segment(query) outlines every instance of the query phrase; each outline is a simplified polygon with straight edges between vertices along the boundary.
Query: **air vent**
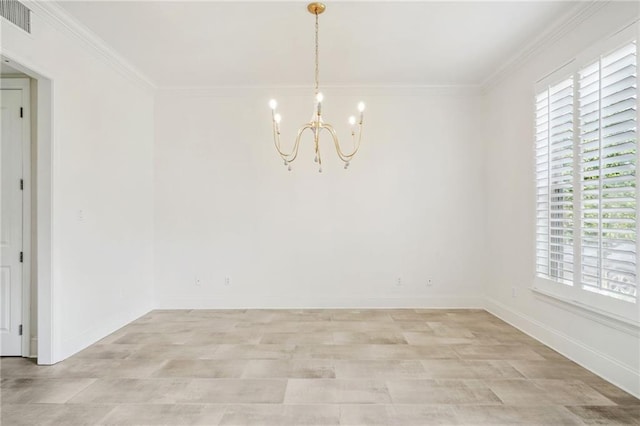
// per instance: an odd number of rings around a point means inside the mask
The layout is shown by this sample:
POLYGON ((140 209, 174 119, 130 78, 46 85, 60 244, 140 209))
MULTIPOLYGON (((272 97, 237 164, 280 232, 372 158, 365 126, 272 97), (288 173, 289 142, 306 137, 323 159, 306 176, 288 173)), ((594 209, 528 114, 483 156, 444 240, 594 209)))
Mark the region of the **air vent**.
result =
POLYGON ((30 10, 24 5, 16 0, 0 0, 0 15, 30 34, 31 31, 30 10))

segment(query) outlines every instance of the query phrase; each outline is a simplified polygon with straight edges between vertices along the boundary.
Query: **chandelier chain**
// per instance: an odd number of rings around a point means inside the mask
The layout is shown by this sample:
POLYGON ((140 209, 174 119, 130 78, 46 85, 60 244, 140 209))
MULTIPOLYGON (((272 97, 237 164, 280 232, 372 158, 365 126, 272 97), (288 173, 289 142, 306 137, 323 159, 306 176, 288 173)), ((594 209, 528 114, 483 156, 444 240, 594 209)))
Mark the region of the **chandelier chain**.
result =
POLYGON ((319 17, 317 11, 315 14, 315 93, 318 94, 319 84, 319 39, 318 41, 319 35, 319 17))

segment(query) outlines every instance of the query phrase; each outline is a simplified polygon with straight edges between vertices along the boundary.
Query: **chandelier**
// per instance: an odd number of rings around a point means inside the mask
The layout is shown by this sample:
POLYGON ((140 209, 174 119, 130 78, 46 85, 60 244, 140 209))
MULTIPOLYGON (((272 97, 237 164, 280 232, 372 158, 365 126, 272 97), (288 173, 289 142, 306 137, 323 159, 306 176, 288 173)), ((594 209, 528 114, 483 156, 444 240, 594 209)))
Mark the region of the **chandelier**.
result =
POLYGON ((276 149, 283 160, 286 167, 291 171, 291 163, 297 158, 301 137, 306 130, 311 130, 313 137, 315 156, 314 162, 318 164, 318 171, 322 173, 322 161, 319 144, 320 135, 323 130, 327 131, 333 140, 338 157, 344 162, 344 169, 348 168, 351 161, 359 149, 362 135, 363 113, 365 106, 363 102, 358 103, 359 119, 352 115, 349 120, 353 145, 352 151, 348 153, 343 152, 335 130, 332 125, 325 122, 322 117, 322 109, 323 95, 319 90, 319 61, 318 57, 319 47, 318 39, 319 21, 319 15, 325 11, 326 5, 315 2, 307 6, 308 11, 315 16, 315 88, 314 107, 311 120, 298 130, 292 150, 288 153, 281 148, 280 137, 280 124, 283 117, 276 111, 277 103, 273 98, 269 103, 272 113, 273 136, 276 149))

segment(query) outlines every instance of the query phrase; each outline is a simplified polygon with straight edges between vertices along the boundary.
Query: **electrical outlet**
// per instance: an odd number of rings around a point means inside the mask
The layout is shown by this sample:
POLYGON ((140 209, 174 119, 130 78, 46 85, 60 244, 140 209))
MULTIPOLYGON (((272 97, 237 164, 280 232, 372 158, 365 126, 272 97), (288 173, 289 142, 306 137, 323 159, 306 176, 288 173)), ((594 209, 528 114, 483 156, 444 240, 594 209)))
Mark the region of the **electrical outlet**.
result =
POLYGON ((432 280, 430 279, 428 279, 427 284, 426 282, 427 287, 431 287, 433 284, 432 280))
POLYGON ((202 284, 202 282, 201 278, 197 277, 196 276, 194 282, 195 286, 201 286, 202 284))
POLYGON ((231 277, 229 276, 225 276, 224 285, 226 286, 230 286, 231 284, 231 277))
POLYGON ((403 281, 401 277, 397 277, 395 284, 397 287, 401 287, 403 285, 403 281))

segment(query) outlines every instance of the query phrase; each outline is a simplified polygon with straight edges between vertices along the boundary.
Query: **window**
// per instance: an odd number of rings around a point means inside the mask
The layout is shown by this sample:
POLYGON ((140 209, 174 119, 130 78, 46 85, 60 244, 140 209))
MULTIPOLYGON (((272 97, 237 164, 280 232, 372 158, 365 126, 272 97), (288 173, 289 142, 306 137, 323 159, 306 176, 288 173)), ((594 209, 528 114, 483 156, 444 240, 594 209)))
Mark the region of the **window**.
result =
POLYGON ((589 61, 574 63, 575 72, 537 89, 536 99, 535 153, 536 191, 536 277, 554 284, 554 290, 571 294, 572 301, 580 294, 580 299, 598 307, 607 306, 611 301, 635 304, 638 298, 637 261, 637 198, 636 185, 638 100, 637 75, 637 42, 630 42, 607 54, 589 61))

